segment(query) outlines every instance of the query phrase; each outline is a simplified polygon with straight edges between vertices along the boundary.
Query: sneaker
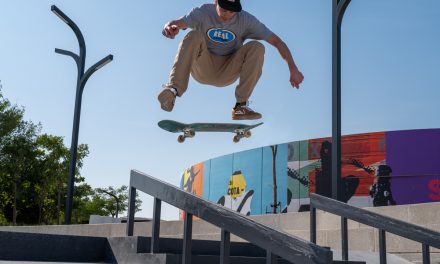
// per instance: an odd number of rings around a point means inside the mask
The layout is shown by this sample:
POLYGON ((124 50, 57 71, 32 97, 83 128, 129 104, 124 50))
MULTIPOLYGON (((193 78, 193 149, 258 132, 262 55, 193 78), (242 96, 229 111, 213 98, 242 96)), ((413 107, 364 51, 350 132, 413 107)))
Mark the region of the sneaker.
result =
POLYGON ((177 90, 176 92, 175 88, 164 87, 164 89, 159 93, 158 98, 159 103, 160 101, 161 107, 164 111, 171 112, 174 106, 176 98, 177 90))
POLYGON ((263 116, 259 113, 254 111, 246 105, 237 105, 232 111, 232 119, 235 120, 250 120, 259 119, 263 116))

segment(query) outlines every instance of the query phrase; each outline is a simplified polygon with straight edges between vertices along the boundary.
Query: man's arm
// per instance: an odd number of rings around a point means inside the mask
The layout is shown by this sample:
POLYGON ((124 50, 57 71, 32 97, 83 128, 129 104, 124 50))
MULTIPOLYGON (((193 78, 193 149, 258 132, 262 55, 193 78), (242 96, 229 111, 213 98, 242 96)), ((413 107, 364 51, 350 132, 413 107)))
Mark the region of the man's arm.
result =
POLYGON ((279 52, 281 56, 287 63, 289 68, 290 74, 290 81, 292 86, 297 88, 298 89, 300 85, 304 78, 302 73, 298 70, 297 66, 296 66, 291 53, 289 49, 285 43, 275 34, 272 34, 266 41, 275 47, 276 47, 279 52))
POLYGON ((186 22, 181 19, 177 19, 179 20, 173 20, 165 24, 164 28, 162 32, 163 35, 168 38, 174 39, 174 37, 178 34, 180 29, 186 30, 184 29, 188 28, 188 26, 186 22))

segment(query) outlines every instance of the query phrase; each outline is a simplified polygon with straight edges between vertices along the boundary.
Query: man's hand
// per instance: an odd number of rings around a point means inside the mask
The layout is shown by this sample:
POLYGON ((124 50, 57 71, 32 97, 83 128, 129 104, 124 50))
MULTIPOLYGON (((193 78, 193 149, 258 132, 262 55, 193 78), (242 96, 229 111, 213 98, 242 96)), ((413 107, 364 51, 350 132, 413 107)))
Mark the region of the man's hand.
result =
POLYGON ((168 38, 172 39, 176 38, 175 37, 179 32, 179 27, 177 25, 173 25, 168 23, 169 24, 166 24, 162 32, 163 35, 168 38))
POLYGON ((300 85, 304 79, 304 77, 302 73, 296 68, 292 70, 291 69, 290 76, 290 82, 292 86, 298 89, 300 85))

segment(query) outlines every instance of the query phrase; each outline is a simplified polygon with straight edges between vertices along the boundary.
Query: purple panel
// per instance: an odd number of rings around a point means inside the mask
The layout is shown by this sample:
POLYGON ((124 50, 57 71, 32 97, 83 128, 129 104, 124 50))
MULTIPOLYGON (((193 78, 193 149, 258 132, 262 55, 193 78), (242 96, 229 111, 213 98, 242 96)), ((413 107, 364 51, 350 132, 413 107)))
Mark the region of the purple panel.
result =
POLYGON ((438 201, 440 197, 440 129, 428 129, 424 130, 395 131, 386 133, 386 155, 387 163, 392 169, 392 174, 393 178, 391 182, 393 196, 398 204, 403 204, 420 203, 438 201))

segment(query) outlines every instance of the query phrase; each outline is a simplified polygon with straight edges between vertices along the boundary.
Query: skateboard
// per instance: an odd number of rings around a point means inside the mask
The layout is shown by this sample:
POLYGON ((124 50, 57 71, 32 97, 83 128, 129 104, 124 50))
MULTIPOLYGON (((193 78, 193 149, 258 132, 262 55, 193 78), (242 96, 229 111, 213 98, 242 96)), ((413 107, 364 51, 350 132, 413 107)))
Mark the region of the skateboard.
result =
POLYGON ((244 137, 249 138, 252 134, 250 130, 254 128, 263 124, 263 122, 252 125, 229 123, 194 123, 186 124, 171 120, 163 120, 158 123, 159 127, 165 130, 173 133, 177 133, 182 132, 183 134, 179 135, 177 139, 179 143, 183 143, 186 138, 190 138, 194 137, 196 132, 228 132, 235 133, 235 136, 233 138, 233 142, 238 143, 240 139, 244 137))

